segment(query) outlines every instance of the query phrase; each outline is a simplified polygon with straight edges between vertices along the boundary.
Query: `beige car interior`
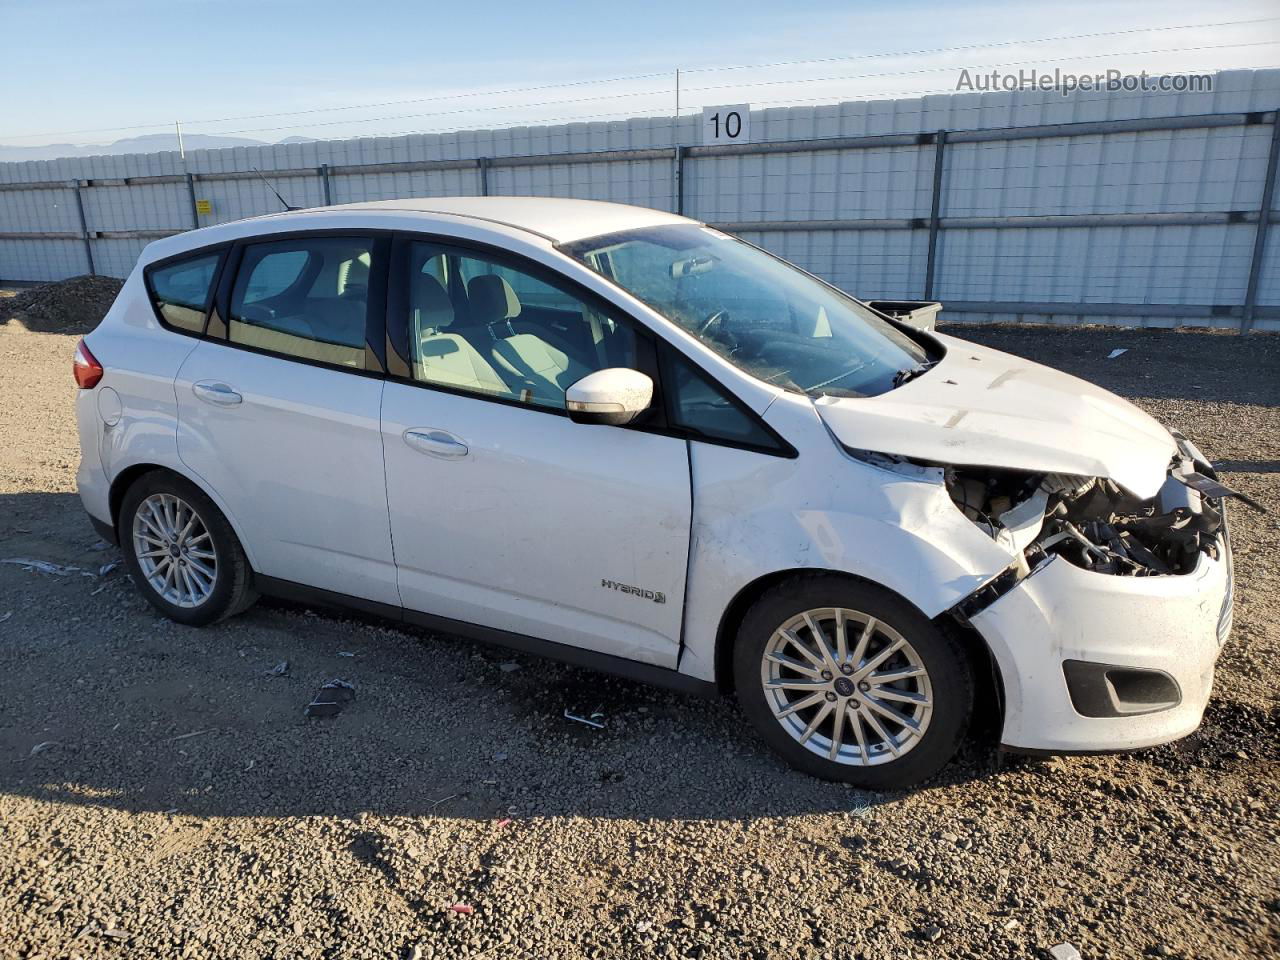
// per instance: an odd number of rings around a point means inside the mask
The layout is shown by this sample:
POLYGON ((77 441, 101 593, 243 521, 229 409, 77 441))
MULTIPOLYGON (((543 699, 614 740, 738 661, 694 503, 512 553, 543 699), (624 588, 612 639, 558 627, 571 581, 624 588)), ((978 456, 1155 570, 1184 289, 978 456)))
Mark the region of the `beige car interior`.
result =
MULTIPOLYGON (((557 347, 544 332, 541 336, 528 333, 509 333, 506 337, 496 338, 491 352, 499 370, 509 381, 525 383, 536 399, 562 404, 567 387, 593 371, 557 347)), ((471 279, 467 287, 474 319, 493 331, 506 327, 510 332, 512 321, 519 317, 521 310, 520 301, 508 281, 500 275, 480 275, 471 279)))
POLYGON ((455 320, 455 309, 445 288, 435 276, 425 273, 414 274, 411 295, 412 325, 419 347, 415 363, 415 378, 422 381, 512 397, 512 391, 478 350, 465 337, 449 331, 455 320))
MULTIPOLYGON (((459 323, 459 310, 442 280, 450 269, 444 257, 434 256, 412 275, 410 308, 412 337, 418 345, 414 376, 419 380, 508 397, 543 406, 563 407, 566 388, 595 369, 572 357, 551 329, 517 333, 514 323, 521 318, 523 305, 508 279, 496 273, 479 274, 466 282, 464 308, 469 318, 465 324, 459 323)), ((580 323, 589 324, 585 308, 578 304, 580 323)))

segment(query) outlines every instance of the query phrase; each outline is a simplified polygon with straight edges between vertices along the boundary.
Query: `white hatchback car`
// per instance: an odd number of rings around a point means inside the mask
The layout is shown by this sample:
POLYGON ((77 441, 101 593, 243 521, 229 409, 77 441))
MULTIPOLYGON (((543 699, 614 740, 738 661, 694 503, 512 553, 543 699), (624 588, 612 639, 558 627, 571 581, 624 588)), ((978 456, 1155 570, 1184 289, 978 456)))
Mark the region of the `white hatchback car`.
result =
POLYGON ((977 702, 999 709, 1002 745, 1019 751, 1105 751, 1159 744, 1198 726, 1231 617, 1231 565, 1220 485, 1196 448, 1125 401, 1087 383, 999 352, 903 325, 754 246, 681 216, 620 205, 559 199, 470 198, 386 201, 273 215, 194 231, 150 244, 105 320, 78 347, 79 492, 99 531, 122 546, 131 575, 158 610, 181 623, 203 626, 247 608, 258 592, 336 603, 690 691, 735 691, 745 713, 782 757, 803 771, 876 789, 911 785, 937 772, 956 751, 977 702))

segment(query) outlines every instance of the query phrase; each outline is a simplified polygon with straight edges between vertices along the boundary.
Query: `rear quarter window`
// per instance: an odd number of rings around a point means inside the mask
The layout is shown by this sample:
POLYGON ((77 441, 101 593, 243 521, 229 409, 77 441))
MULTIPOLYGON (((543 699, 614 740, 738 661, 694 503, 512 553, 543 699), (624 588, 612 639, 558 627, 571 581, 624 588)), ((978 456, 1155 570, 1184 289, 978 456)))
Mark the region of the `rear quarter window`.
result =
POLYGON ((154 307, 164 323, 172 328, 193 333, 202 333, 212 294, 214 278, 222 253, 201 254, 189 259, 170 263, 147 272, 148 288, 154 307))

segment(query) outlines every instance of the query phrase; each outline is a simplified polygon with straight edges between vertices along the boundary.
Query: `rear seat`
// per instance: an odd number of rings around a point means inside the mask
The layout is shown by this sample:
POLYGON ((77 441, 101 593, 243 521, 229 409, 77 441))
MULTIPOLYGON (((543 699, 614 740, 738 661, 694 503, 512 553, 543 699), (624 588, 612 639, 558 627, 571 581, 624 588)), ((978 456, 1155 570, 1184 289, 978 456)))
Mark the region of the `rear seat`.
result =
POLYGON ((365 301, 360 299, 339 297, 335 298, 316 299, 307 301, 305 320, 309 324, 314 336, 322 341, 330 343, 343 343, 351 339, 352 331, 363 329, 367 309, 365 301))

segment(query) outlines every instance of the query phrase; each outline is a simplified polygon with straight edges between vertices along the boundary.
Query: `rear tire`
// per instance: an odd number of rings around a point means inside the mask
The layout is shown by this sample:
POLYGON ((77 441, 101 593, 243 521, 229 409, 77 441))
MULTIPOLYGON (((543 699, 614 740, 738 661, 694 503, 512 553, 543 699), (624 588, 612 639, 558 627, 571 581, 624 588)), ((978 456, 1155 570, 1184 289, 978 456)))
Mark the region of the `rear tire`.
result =
POLYGON ((767 743, 792 766, 811 775, 874 790, 899 789, 916 785, 938 773, 954 756, 967 730, 975 700, 972 664, 958 643, 903 599, 878 586, 835 575, 797 576, 766 590, 746 613, 734 650, 734 674, 738 702, 767 743))
POLYGON ((206 626, 245 610, 256 599, 250 566, 236 535, 214 502, 190 481, 167 471, 156 471, 140 477, 124 494, 117 523, 118 537, 130 575, 148 601, 164 616, 188 626, 206 626))

